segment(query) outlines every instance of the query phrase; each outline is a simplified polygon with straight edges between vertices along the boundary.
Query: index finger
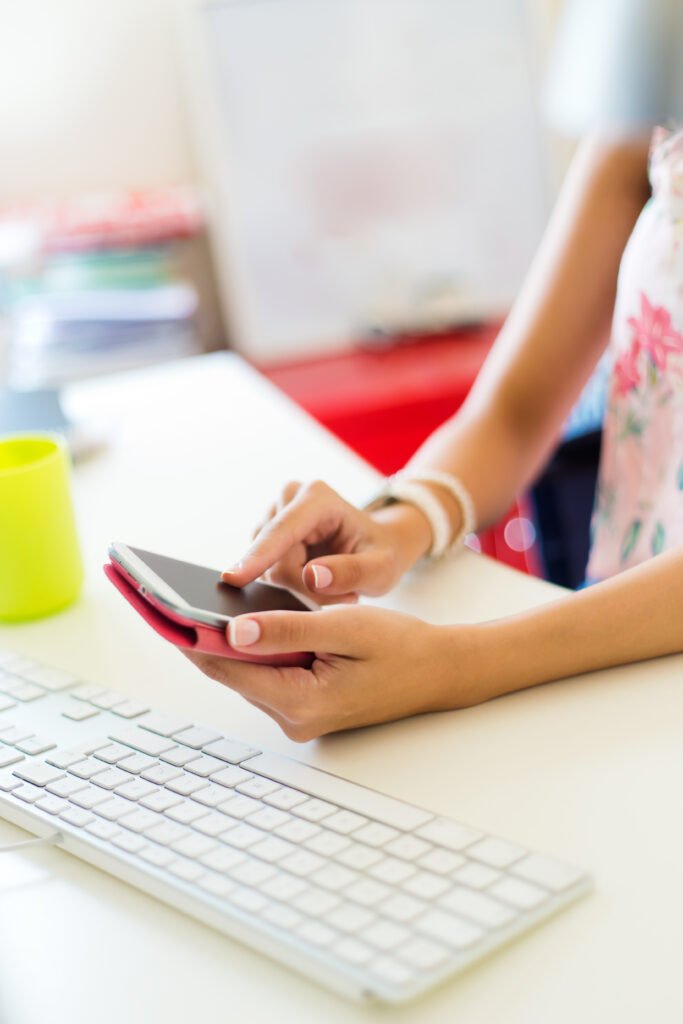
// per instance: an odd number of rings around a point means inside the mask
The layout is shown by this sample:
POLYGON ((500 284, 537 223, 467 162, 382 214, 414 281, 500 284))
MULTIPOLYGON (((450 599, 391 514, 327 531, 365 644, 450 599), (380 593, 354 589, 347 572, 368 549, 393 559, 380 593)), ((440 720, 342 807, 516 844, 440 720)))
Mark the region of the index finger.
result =
MULTIPOLYGON (((221 578, 224 582, 240 587, 255 580, 284 557, 291 548, 302 542, 314 543, 336 530, 340 521, 340 510, 330 500, 333 492, 308 488, 300 491, 296 498, 264 526, 247 552, 239 562, 221 574, 221 578)), ((340 503, 344 500, 337 498, 340 503)))

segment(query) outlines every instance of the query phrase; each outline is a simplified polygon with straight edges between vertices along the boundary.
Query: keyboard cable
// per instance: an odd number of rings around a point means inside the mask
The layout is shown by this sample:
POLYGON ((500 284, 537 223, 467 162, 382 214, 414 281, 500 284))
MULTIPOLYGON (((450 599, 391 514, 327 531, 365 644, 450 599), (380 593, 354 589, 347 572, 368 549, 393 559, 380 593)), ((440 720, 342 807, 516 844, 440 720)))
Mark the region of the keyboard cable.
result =
POLYGON ((64 837, 62 833, 58 831, 50 836, 21 841, 3 846, 0 846, 0 854, 19 851, 40 846, 55 845, 62 841, 64 837))

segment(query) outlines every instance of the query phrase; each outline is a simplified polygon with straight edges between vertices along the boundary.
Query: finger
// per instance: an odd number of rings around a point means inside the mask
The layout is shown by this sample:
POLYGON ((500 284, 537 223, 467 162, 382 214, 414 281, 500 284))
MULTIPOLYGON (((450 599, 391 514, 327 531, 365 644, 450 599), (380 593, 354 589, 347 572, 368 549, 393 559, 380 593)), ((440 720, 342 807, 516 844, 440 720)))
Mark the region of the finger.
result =
POLYGON ((280 714, 287 697, 287 682, 289 674, 300 682, 300 676, 309 670, 296 667, 282 669, 260 664, 257 665, 186 649, 179 649, 187 658, 208 677, 237 692, 250 702, 280 714))
POLYGON ((251 535, 253 541, 273 517, 277 514, 278 508, 277 504, 271 504, 264 519, 259 522, 259 523, 253 531, 251 535))
POLYGON ((302 488, 297 497, 269 522, 241 561, 223 573, 221 578, 232 585, 241 586, 256 579, 280 560, 294 546, 303 542, 315 542, 333 533, 339 526, 345 503, 324 485, 314 488, 302 488))
POLYGON ((356 657, 362 656, 370 649, 371 631, 366 609, 343 606, 315 612, 295 612, 275 611, 252 615, 239 616, 232 619, 227 630, 228 641, 234 648, 264 655, 284 653, 311 652, 321 652, 356 657))
POLYGON ((378 595, 385 592, 391 584, 389 561, 386 551, 369 550, 360 553, 319 557, 312 560, 304 567, 303 574, 304 582, 310 591, 317 595, 344 595, 354 593, 359 594, 378 595))

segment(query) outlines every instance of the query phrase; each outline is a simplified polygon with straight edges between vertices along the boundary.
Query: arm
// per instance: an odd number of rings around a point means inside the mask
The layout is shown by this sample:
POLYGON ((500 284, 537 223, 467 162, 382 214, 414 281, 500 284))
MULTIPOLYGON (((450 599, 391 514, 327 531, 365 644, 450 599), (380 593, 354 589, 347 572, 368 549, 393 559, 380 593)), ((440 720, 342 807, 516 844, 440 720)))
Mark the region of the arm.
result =
POLYGON ((229 626, 230 644, 262 655, 303 650, 317 652, 311 668, 272 668, 194 654, 187 654, 207 675, 237 691, 272 717, 292 739, 303 741, 331 732, 382 722, 420 713, 455 709, 474 705, 503 694, 572 675, 683 651, 683 548, 656 558, 611 580, 516 616, 474 625, 434 626, 398 613, 371 607, 339 607, 311 613, 273 612, 236 618, 229 626))
POLYGON ((605 142, 590 139, 582 145, 571 168, 544 239, 522 291, 463 408, 425 443, 407 467, 441 467, 461 478, 471 492, 482 527, 495 522, 509 507, 513 499, 537 474, 557 440, 562 424, 606 345, 614 306, 618 270, 623 250, 648 195, 646 140, 605 142))
MULTIPOLYGON (((647 141, 585 142, 576 158, 528 280, 464 407, 429 439, 406 468, 441 468, 461 478, 472 495, 481 526, 494 522, 535 475, 554 444, 564 420, 605 346, 613 310, 618 269, 622 251, 647 196, 647 141)), ((357 593, 382 594, 431 547, 430 527, 420 511, 405 503, 366 515, 353 508, 322 483, 311 486, 289 485, 240 565, 229 570, 224 579, 240 587, 270 569, 271 581, 312 594, 320 603, 356 600, 357 593)), ((454 533, 460 528, 460 508, 447 491, 435 487, 449 513, 454 533)))

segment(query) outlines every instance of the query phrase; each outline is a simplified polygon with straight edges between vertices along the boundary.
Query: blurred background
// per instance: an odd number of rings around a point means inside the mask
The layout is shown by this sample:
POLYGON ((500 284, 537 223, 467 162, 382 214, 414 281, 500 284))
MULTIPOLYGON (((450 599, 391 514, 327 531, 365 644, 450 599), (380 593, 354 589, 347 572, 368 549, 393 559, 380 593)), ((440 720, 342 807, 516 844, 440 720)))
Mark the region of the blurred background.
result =
MULTIPOLYGON (((0 386, 0 430, 57 417, 60 388, 75 380, 225 348, 234 349, 385 474, 398 470, 427 435, 462 403, 524 276, 571 156, 571 144, 552 133, 540 114, 544 73, 563 0, 108 0, 0 0, 0 386)), ((583 575, 603 401, 604 373, 599 371, 567 427, 566 439, 533 496, 523 496, 501 524, 472 542, 514 566, 575 586, 583 575)))

